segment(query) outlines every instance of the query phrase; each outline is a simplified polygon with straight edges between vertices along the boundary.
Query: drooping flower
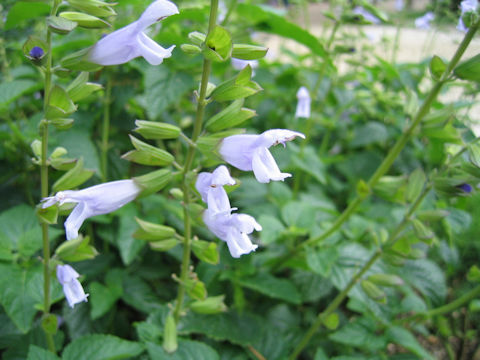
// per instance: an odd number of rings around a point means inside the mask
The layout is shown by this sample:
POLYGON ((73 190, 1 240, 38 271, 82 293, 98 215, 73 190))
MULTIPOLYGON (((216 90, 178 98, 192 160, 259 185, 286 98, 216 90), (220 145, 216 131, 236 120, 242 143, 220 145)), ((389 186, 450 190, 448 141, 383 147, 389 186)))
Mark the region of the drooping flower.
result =
POLYGON ((262 229, 261 225, 257 223, 255 219, 251 216, 244 214, 216 213, 214 213, 209 209, 204 211, 203 219, 209 230, 213 233, 220 239, 226 242, 232 257, 237 258, 244 254, 248 254, 252 251, 255 251, 258 245, 253 245, 248 235, 254 231, 252 230, 261 231, 262 229))
POLYGON ((208 208, 212 215, 213 214, 231 212, 230 202, 227 194, 223 186, 226 185, 235 185, 235 180, 230 175, 227 166, 221 165, 211 173, 203 172, 198 175, 195 187, 201 195, 204 202, 208 204, 208 208))
POLYGON ((169 58, 175 46, 172 46, 167 49, 163 48, 149 37, 143 32, 149 26, 169 16, 179 13, 178 9, 175 4, 167 0, 157 0, 149 5, 138 20, 122 28, 111 33, 100 40, 93 46, 89 53, 88 61, 101 65, 115 65, 125 63, 137 57, 141 56, 152 65, 158 65, 162 63, 164 58, 169 58))
POLYGON ((277 181, 292 176, 288 173, 281 173, 273 157, 268 149, 273 145, 282 144, 285 148, 285 143, 294 139, 298 136, 304 139, 305 135, 301 133, 285 129, 271 129, 259 135, 233 135, 223 139, 220 148, 220 153, 225 161, 243 171, 253 171, 257 180, 262 183, 267 183, 271 180, 277 181))
POLYGON ((477 10, 478 5, 478 1, 476 0, 464 0, 460 3, 461 13, 457 27, 458 30, 465 32, 469 31, 468 30, 463 21, 463 15, 468 12, 473 12, 477 10))
POLYGON ((57 265, 56 271, 58 280, 63 287, 63 291, 70 307, 73 308, 75 304, 82 302, 87 302, 88 294, 85 294, 84 290, 80 282, 77 280, 80 275, 69 265, 57 265))
POLYGON ((426 14, 422 16, 415 19, 415 25, 417 28, 426 30, 430 29, 430 23, 435 17, 433 13, 431 12, 427 12, 426 14))
POLYGON ((361 15, 365 20, 370 22, 374 24, 380 24, 381 22, 381 20, 374 15, 369 12, 362 7, 360 6, 356 6, 353 11, 354 14, 361 15))
POLYGON ((303 86, 297 91, 296 96, 298 100, 296 110, 295 117, 309 118, 311 113, 311 99, 307 88, 303 86))
POLYGON ((65 203, 77 203, 77 204, 65 222, 66 238, 70 240, 77 238, 79 229, 83 223, 85 219, 93 216, 105 214, 115 211, 137 197, 141 190, 139 186, 132 180, 122 180, 105 183, 80 190, 67 190, 58 192, 55 196, 45 198, 42 207, 46 208, 58 202, 60 206, 65 203))

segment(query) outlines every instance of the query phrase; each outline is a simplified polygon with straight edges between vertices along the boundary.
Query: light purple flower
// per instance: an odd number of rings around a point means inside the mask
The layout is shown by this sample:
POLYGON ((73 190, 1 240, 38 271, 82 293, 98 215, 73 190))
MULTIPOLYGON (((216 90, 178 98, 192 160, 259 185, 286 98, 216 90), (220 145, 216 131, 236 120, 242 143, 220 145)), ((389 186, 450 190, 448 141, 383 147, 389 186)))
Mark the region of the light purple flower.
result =
POLYGON ((87 302, 88 294, 85 294, 83 287, 77 279, 80 275, 69 265, 57 265, 57 277, 59 281, 63 288, 63 291, 70 307, 73 308, 75 304, 82 302, 87 302))
POLYGON ((179 12, 175 4, 167 0, 157 0, 150 4, 138 20, 104 37, 95 44, 90 51, 89 56, 89 61, 101 65, 115 65, 125 63, 137 57, 141 56, 152 65, 158 65, 162 63, 164 58, 169 58, 175 46, 172 46, 167 49, 163 48, 149 37, 143 32, 149 26, 169 16, 179 12))
POLYGON ((352 12, 358 15, 361 15, 365 20, 374 24, 380 24, 381 22, 381 20, 360 6, 356 6, 352 12))
POLYGON ((270 180, 279 181, 291 176, 291 174, 285 173, 281 173, 273 157, 268 149, 273 145, 282 144, 285 148, 285 143, 294 139, 298 136, 304 139, 305 135, 301 133, 285 129, 271 129, 259 135, 233 135, 223 139, 220 148, 220 153, 225 161, 243 171, 253 171, 257 180, 262 183, 268 183, 270 180))
POLYGON ((468 12, 475 12, 477 9, 478 5, 478 1, 476 0, 464 0, 460 3, 461 13, 457 27, 457 29, 463 32, 467 32, 468 30, 463 21, 463 15, 468 12))
POLYGON ((235 185, 235 180, 230 175, 227 166, 221 165, 211 173, 203 172, 198 175, 195 187, 201 195, 204 202, 208 204, 208 208, 211 214, 224 213, 230 213, 232 209, 230 206, 230 202, 227 194, 223 186, 226 185, 235 185))
POLYGON ((404 9, 404 0, 396 0, 395 3, 395 9, 398 11, 400 11, 404 9))
POLYGON ((258 245, 253 245, 248 235, 254 231, 261 231, 262 229, 261 225, 257 223, 253 217, 245 214, 214 213, 209 209, 204 211, 203 219, 209 230, 213 233, 220 239, 226 242, 232 257, 237 258, 244 254, 248 254, 252 251, 255 251, 258 245))
POLYGON ((430 29, 430 23, 435 17, 433 13, 431 12, 427 12, 426 14, 421 17, 416 18, 415 21, 415 25, 417 28, 426 30, 430 29))
POLYGON ((311 99, 307 88, 303 86, 297 91, 297 92, 296 96, 298 100, 296 110, 295 117, 308 118, 310 117, 311 111, 311 99))
POLYGON ((255 74, 255 70, 258 66, 258 64, 259 64, 257 60, 246 60, 234 58, 231 58, 231 63, 233 68, 237 70, 241 70, 245 68, 249 64, 252 69, 252 78, 255 74))
POLYGON ((141 190, 139 186, 132 180, 120 180, 106 183, 79 190, 67 190, 58 192, 55 196, 43 199, 42 207, 46 208, 56 203, 62 204, 67 203, 77 203, 77 204, 65 222, 66 238, 70 240, 77 238, 79 229, 83 223, 85 219, 93 216, 105 214, 115 211, 137 197, 141 190))

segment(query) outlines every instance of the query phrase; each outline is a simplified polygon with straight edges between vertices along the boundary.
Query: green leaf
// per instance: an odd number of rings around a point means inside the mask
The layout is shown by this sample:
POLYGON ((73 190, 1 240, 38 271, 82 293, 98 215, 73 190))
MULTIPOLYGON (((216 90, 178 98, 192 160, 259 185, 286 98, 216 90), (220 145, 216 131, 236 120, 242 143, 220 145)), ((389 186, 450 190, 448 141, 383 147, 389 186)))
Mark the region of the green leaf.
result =
POLYGON ((470 162, 478 168, 480 168, 480 146, 477 144, 469 144, 468 149, 468 151, 470 162))
POLYGON ((206 58, 216 62, 222 62, 227 60, 231 56, 232 48, 232 44, 231 37, 228 31, 224 28, 218 25, 216 25, 214 29, 210 32, 206 39, 205 43, 204 54, 206 58))
POLYGON ((445 71, 446 69, 446 65, 442 59, 436 55, 432 57, 432 58, 429 65, 430 71, 432 75, 432 76, 435 80, 439 80, 445 71))
POLYGON ((399 326, 392 326, 387 330, 386 335, 391 342, 398 344, 420 357, 421 359, 430 360, 434 360, 434 357, 427 352, 418 342, 414 336, 407 330, 399 326))
POLYGON ((4 82, 0 83, 0 108, 4 107, 24 94, 33 92, 41 87, 40 83, 27 79, 19 79, 8 82, 4 82))
POLYGON ((326 53, 322 45, 317 38, 299 26, 287 20, 285 16, 276 14, 266 6, 265 7, 243 3, 239 3, 236 8, 236 11, 240 17, 244 18, 251 21, 256 25, 260 26, 260 30, 264 32, 276 34, 286 38, 292 39, 306 46, 315 54, 323 57, 326 53))
POLYGON ((471 266, 467 274, 467 280, 471 282, 480 282, 480 268, 476 265, 472 265, 474 266, 471 266))
POLYGON ((131 264, 144 246, 145 246, 145 242, 137 239, 132 236, 137 228, 137 223, 135 220, 135 216, 137 212, 134 204, 130 203, 123 207, 120 211, 120 224, 117 236, 116 237, 116 242, 119 249, 121 258, 124 264, 127 265, 131 264))
POLYGON ((420 240, 429 244, 431 244, 432 240, 435 235, 433 231, 422 223, 420 220, 416 219, 411 220, 415 234, 420 240))
POLYGON ((371 121, 364 125, 358 126, 355 131, 354 139, 350 142, 350 146, 354 148, 360 147, 364 147, 370 145, 380 143, 384 143, 389 138, 387 129, 384 124, 377 122, 371 121))
POLYGON ((469 311, 473 313, 474 312, 480 312, 480 299, 473 299, 469 304, 469 311))
POLYGON ((88 72, 81 72, 68 86, 66 90, 73 102, 78 101, 86 97, 92 93, 99 90, 103 88, 102 85, 88 82, 88 72))
POLYGON ((91 306, 91 319, 94 320, 99 318, 106 314, 114 305, 119 298, 121 297, 121 293, 101 284, 97 282, 92 282, 89 287, 89 294, 90 292, 89 302, 91 306))
POLYGON ((372 320, 365 318, 359 318, 347 323, 338 330, 329 336, 329 339, 344 345, 367 349, 371 351, 377 351, 384 348, 387 344, 386 338, 382 335, 377 333, 375 324, 372 320))
POLYGON ((480 82, 480 54, 475 56, 457 66, 454 70, 454 74, 460 79, 473 81, 480 82))
POLYGON ((277 241, 285 230, 285 227, 281 221, 279 221, 277 217, 271 215, 263 214, 258 218, 258 222, 262 225, 262 231, 260 232, 260 236, 262 244, 267 245, 277 241))
POLYGON ((13 5, 8 11, 4 29, 7 30, 18 28, 21 23, 27 20, 33 19, 37 19, 42 17, 50 12, 50 4, 40 3, 34 3, 18 1, 18 2, 13 3, 13 5))
POLYGON ((361 283, 362 288, 367 296, 376 301, 381 303, 385 303, 386 301, 386 294, 372 282, 368 280, 363 280, 361 283))
POLYGON ((41 222, 43 222, 47 224, 55 224, 57 223, 58 213, 58 207, 56 206, 51 206, 47 208, 42 208, 41 206, 37 206, 36 211, 36 213, 41 222))
POLYGON ((32 345, 29 346, 28 355, 26 360, 60 360, 60 358, 48 350, 42 348, 32 344, 32 345))
POLYGON ((52 31, 59 34, 67 34, 74 29, 77 25, 77 23, 73 21, 67 20, 67 19, 55 16, 49 16, 46 20, 47 24, 52 31))
POLYGON ((311 248, 306 252, 306 257, 307 263, 310 269, 315 273, 320 275, 324 277, 328 277, 333 266, 336 262, 339 256, 338 251, 336 247, 330 247, 326 248, 315 249, 311 248))
POLYGON ((189 91, 195 87, 194 79, 192 78, 190 74, 170 70, 166 67, 151 66, 147 68, 144 74, 145 88, 145 93, 140 99, 147 111, 148 117, 150 120, 158 119, 164 111, 166 111, 168 107, 179 103, 181 98, 189 91), (158 96, 158 94, 162 94, 162 96, 158 96))
POLYGON ((276 278, 269 274, 265 273, 260 273, 248 278, 235 279, 238 284, 273 298, 280 299, 290 303, 297 304, 301 303, 300 295, 293 283, 286 279, 282 279, 276 278))
POLYGON ((123 275, 123 290, 122 301, 126 303, 141 312, 148 314, 161 308, 161 299, 155 294, 147 283, 141 277, 134 275, 123 275))
POLYGON ((110 27, 109 23, 95 16, 77 12, 63 12, 59 14, 59 16, 71 21, 76 22, 80 27, 98 29, 110 27))
POLYGON ((163 348, 163 347, 157 344, 149 342, 146 344, 147 350, 151 360, 219 360, 220 358, 216 351, 212 347, 200 342, 188 340, 179 340, 177 351, 172 354, 168 354, 163 348))
POLYGON ((144 350, 143 345, 137 342, 124 340, 116 336, 95 334, 84 336, 75 340, 66 346, 62 354, 62 360, 115 360, 135 357, 141 354, 144 350))
POLYGON ((335 330, 338 326, 340 321, 337 313, 330 313, 323 321, 323 322, 326 328, 330 330, 335 330))
POLYGON ((201 240, 194 239, 192 242, 192 250, 196 257, 205 262, 211 264, 218 264, 219 260, 219 254, 217 248, 217 244, 213 242, 209 242, 201 240))
POLYGON ((70 170, 63 175, 53 184, 52 188, 55 193, 59 191, 72 189, 82 184, 88 180, 95 172, 91 170, 87 170, 83 168, 83 157, 77 160, 76 165, 70 170))

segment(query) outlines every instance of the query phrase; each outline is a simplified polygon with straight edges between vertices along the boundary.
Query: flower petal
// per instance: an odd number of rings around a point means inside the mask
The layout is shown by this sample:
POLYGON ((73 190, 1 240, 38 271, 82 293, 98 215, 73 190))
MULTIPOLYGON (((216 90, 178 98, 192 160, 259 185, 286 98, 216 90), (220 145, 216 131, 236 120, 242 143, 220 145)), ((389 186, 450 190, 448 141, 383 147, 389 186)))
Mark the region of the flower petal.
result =
POLYGON ((299 132, 294 131, 286 129, 272 129, 266 131, 260 135, 255 144, 257 146, 263 146, 267 148, 276 145, 281 144, 285 146, 285 143, 288 141, 294 140, 297 136, 305 140, 305 135, 299 132))
POLYGON ((157 0, 149 5, 146 9, 142 14, 138 20, 139 30, 143 30, 147 27, 161 20, 166 17, 179 13, 177 6, 173 3, 167 0, 157 0))
POLYGON ((70 265, 66 264, 67 265, 57 265, 56 270, 57 278, 59 282, 63 285, 69 282, 74 279, 78 278, 80 276, 70 265))
POLYGON ((281 173, 273 157, 267 148, 261 147, 254 152, 252 162, 252 166, 254 174, 257 180, 261 183, 268 183, 272 180, 277 181, 282 181, 286 178, 292 175, 288 173, 281 173))
POLYGON ((64 224, 66 235, 67 240, 72 240, 77 238, 79 230, 86 218, 92 216, 92 214, 88 207, 88 205, 84 202, 79 202, 75 207, 68 217, 64 224))
POLYGON ((219 186, 229 185, 233 185, 237 182, 231 177, 229 172, 226 166, 223 165, 219 165, 212 173, 212 185, 219 186))
POLYGON ((253 151, 255 150, 256 144, 259 138, 259 135, 233 135, 223 139, 219 151, 223 159, 230 164, 243 171, 252 171, 252 161, 253 151))
POLYGON ((82 302, 87 302, 87 300, 88 294, 85 294, 84 290, 81 284, 77 279, 73 279, 72 281, 63 285, 63 290, 66 298, 70 307, 73 308, 75 304, 82 302))
POLYGON ((134 22, 129 25, 109 34, 97 42, 92 48, 89 53, 89 61, 101 65, 116 65, 125 63, 141 55, 140 54, 137 37, 137 32, 136 30, 138 26, 137 22, 134 22))
POLYGON ((162 63, 164 58, 169 58, 176 45, 173 45, 167 49, 164 48, 158 44, 141 31, 137 36, 137 49, 138 53, 142 56, 152 65, 158 65, 162 63))

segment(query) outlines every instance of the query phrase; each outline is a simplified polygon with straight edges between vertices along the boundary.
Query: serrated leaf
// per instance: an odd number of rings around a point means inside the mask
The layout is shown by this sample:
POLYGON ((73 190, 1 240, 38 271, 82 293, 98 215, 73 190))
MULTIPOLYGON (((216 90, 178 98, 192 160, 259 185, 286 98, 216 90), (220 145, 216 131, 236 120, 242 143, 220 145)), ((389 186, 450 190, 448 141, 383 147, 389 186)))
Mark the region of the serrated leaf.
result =
POLYGON ((429 360, 434 360, 434 357, 427 352, 419 343, 413 335, 407 329, 397 326, 392 326, 387 330, 386 335, 391 342, 398 344, 414 353, 422 359, 429 360))
POLYGON ((315 273, 327 278, 330 274, 331 269, 337 260, 339 255, 338 251, 336 247, 328 247, 330 248, 310 249, 306 252, 306 257, 307 263, 310 269, 315 273))
POLYGON ((26 360, 59 360, 61 359, 50 351, 32 344, 29 347, 27 358, 26 360))
POLYGON ((161 345, 149 342, 146 344, 147 350, 151 360, 219 360, 220 358, 217 352, 212 347, 200 342, 188 340, 179 340, 177 351, 172 354, 166 352, 161 345))
POLYGON ((113 291, 108 287, 101 284, 97 282, 92 282, 89 287, 89 295, 90 293, 89 301, 91 308, 91 312, 90 312, 92 320, 98 319, 107 313, 114 305, 121 295, 115 291, 113 291))
POLYGON ((261 273, 247 278, 235 279, 238 284, 273 298, 280 299, 295 304, 300 304, 301 300, 300 295, 293 283, 286 279, 280 279, 266 273, 261 273))
POLYGON ((144 346, 138 342, 128 341, 115 336, 95 334, 96 335, 87 335, 76 339, 66 346, 62 354, 62 360, 112 360, 130 358, 140 355, 144 350, 144 346))

